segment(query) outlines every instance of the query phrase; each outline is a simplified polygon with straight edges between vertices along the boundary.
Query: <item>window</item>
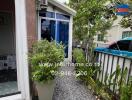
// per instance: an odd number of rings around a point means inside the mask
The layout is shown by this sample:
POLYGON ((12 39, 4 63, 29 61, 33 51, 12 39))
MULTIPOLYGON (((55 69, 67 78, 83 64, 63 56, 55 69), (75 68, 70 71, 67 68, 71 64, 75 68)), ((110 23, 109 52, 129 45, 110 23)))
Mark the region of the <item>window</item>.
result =
POLYGON ((39 14, 39 16, 51 18, 55 18, 55 13, 53 12, 44 11, 40 11, 39 14))
POLYGON ((41 10, 40 12, 39 10, 39 16, 50 18, 55 18, 55 13, 56 15, 56 19, 65 20, 70 20, 70 16, 66 15, 53 12, 45 11, 41 10))
POLYGON ((132 37, 132 31, 124 31, 122 34, 122 38, 131 37, 132 37))
POLYGON ((104 41, 104 35, 102 34, 98 34, 98 41, 104 41))
POLYGON ((56 18, 59 19, 66 20, 70 20, 70 16, 62 14, 56 13, 56 18))
POLYGON ((41 23, 41 39, 47 39, 49 41, 54 40, 60 43, 61 41, 62 43, 65 47, 65 57, 68 58, 68 50, 69 42, 68 44, 69 40, 69 28, 70 16, 57 13, 53 12, 49 12, 41 11, 39 15, 42 16, 41 23), (45 18, 42 17, 47 17, 45 18), (56 17, 55 15, 56 13, 56 17))
POLYGON ((42 19, 41 22, 41 39, 47 39, 48 41, 55 40, 55 21, 51 20, 42 19))

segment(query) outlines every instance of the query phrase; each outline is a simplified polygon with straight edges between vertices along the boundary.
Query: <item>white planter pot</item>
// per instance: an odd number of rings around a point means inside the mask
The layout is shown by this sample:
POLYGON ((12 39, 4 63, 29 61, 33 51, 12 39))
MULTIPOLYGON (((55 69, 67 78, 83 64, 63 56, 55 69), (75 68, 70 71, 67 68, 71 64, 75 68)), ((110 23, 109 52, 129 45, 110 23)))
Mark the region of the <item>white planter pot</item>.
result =
POLYGON ((38 92, 39 100, 52 100, 54 90, 55 86, 55 81, 53 80, 54 81, 49 81, 49 82, 42 84, 44 83, 41 83, 35 82, 36 86, 38 92))

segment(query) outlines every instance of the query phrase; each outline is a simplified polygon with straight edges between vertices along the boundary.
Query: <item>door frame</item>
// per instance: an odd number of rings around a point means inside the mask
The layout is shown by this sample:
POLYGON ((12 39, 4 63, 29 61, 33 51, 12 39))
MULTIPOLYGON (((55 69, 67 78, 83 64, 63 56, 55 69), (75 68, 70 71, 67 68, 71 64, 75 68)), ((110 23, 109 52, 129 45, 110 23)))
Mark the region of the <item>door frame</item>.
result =
POLYGON ((18 82, 21 93, 21 97, 22 97, 21 99, 27 100, 31 100, 30 95, 29 77, 29 73, 28 60, 28 47, 27 34, 27 30, 26 15, 26 0, 15 0, 15 23, 16 31, 15 29, 16 33, 16 56, 17 62, 18 82))
POLYGON ((26 14, 26 1, 24 0, 14 0, 15 4, 15 27, 16 43, 16 56, 17 72, 17 79, 19 80, 17 80, 19 92, 20 91, 22 92, 19 94, 14 95, 0 98, 0 100, 31 100, 30 94, 29 77, 28 59, 28 52, 27 31, 26 14))
POLYGON ((16 43, 16 56, 17 72, 17 79, 19 80, 17 80, 19 92, 20 91, 22 92, 19 94, 14 95, 1 98, 0 99, 1 100, 31 100, 30 96, 29 81, 29 77, 28 60, 28 51, 27 32, 26 13, 26 1, 24 0, 14 0, 15 4, 15 27, 16 43))

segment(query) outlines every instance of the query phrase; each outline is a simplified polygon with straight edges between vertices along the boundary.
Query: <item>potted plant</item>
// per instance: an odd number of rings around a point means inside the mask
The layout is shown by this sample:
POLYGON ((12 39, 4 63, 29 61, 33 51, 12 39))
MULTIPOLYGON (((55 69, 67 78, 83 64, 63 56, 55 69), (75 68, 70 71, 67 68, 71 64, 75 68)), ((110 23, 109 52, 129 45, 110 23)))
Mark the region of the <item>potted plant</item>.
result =
POLYGON ((63 62, 64 58, 64 48, 62 44, 57 43, 54 41, 50 42, 46 40, 41 40, 43 41, 39 41, 33 45, 32 52, 30 54, 29 58, 32 69, 32 78, 36 85, 37 90, 38 92, 39 100, 52 100, 52 98, 54 90, 55 83, 54 81, 56 74, 55 76, 55 72, 57 72, 59 67, 60 67, 59 63, 62 62, 63 62))

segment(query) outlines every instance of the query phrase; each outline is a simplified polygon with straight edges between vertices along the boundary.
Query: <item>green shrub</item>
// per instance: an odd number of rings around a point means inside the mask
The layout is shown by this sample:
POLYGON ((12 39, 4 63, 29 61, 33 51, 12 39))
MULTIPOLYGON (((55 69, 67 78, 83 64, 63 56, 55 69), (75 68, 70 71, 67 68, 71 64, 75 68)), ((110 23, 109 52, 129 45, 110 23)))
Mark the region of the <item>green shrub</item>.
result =
POLYGON ((73 51, 73 57, 76 63, 80 63, 80 65, 78 64, 80 66, 76 66, 77 75, 79 72, 83 72, 81 73, 85 72, 87 74, 83 74, 79 75, 79 78, 83 79, 87 79, 89 77, 93 77, 99 69, 99 67, 94 65, 91 63, 91 64, 87 62, 84 54, 83 50, 78 48, 75 48, 73 51))
POLYGON ((97 82, 98 81, 94 79, 94 78, 96 74, 96 73, 100 71, 100 67, 98 66, 94 66, 96 65, 92 63, 90 64, 89 65, 85 59, 84 53, 82 49, 79 49, 77 48, 73 50, 73 57, 76 63, 84 63, 79 66, 74 67, 76 68, 77 78, 81 80, 87 85, 88 85, 89 88, 95 92, 96 92, 96 94, 101 96, 102 97, 107 100, 110 100, 110 96, 109 95, 105 90, 104 86, 98 84, 97 82), (89 66, 86 66, 87 65, 89 66))
MULTIPOLYGON (((73 50, 73 57, 76 63, 83 63, 83 66, 82 64, 79 66, 74 67, 76 68, 77 78, 81 80, 88 85, 90 89, 94 91, 97 96, 98 94, 98 97, 102 100, 118 100, 116 99, 125 100, 131 100, 132 98, 132 80, 131 76, 130 79, 127 85, 127 82, 126 84, 127 78, 126 79, 128 72, 127 66, 122 72, 122 70, 119 65, 117 66, 115 71, 110 75, 105 74, 104 83, 102 83, 97 79, 93 77, 98 73, 96 72, 101 72, 100 68, 99 66, 95 66, 93 62, 92 66, 85 66, 88 65, 87 61, 85 59, 84 53, 82 49, 79 49, 77 48, 73 50), (109 87, 114 87, 112 86, 116 85, 114 86, 119 88, 116 88, 114 93, 111 91, 109 87), (116 80, 115 78, 116 76, 116 80)), ((93 61, 95 61, 94 58, 93 61)))
MULTIPOLYGON (((120 100, 131 100, 132 96, 132 84, 131 77, 130 75, 130 79, 127 85, 127 82, 126 84, 127 78, 126 78, 128 73, 128 69, 126 66, 122 72, 122 68, 120 68, 119 64, 116 68, 116 70, 110 75, 104 75, 106 76, 105 79, 105 85, 104 85, 106 89, 110 87, 114 87, 115 86, 116 87, 115 92, 116 93, 112 95, 116 97, 113 98, 117 97, 117 94, 119 96, 120 100), (116 80, 115 78, 116 76, 116 80)), ((110 94, 111 96, 111 93, 110 94)))
POLYGON ((32 51, 29 56, 30 63, 32 68, 32 79, 35 81, 39 82, 43 82, 43 83, 54 79, 55 77, 54 71, 55 72, 56 72, 60 66, 59 65, 60 62, 63 62, 64 58, 64 48, 62 44, 59 44, 54 41, 50 42, 47 41, 47 40, 43 40, 38 42, 33 45, 32 51))
POLYGON ((74 48, 76 49, 73 49, 73 59, 78 63, 82 63, 86 62, 83 50, 78 48, 74 48))

